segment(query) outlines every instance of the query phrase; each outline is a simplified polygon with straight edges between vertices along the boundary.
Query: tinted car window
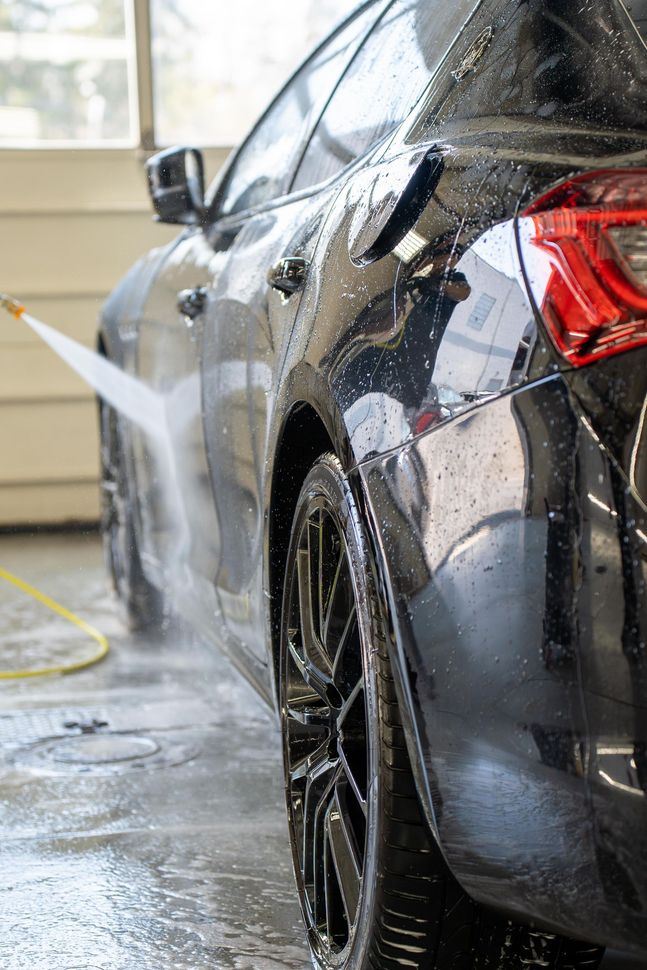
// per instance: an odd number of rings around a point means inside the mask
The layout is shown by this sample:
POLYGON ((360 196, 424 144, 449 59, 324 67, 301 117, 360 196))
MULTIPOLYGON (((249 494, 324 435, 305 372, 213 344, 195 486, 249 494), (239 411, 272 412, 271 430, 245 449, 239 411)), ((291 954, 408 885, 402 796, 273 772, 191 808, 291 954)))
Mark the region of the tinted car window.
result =
MULTIPOLYGON (((482 124, 471 130, 486 131, 496 125, 497 117, 530 117, 535 124, 586 124, 601 128, 644 129, 647 123, 647 53, 620 0, 587 0, 577 4, 569 0, 509 0, 490 5, 488 25, 493 31, 491 42, 474 71, 457 82, 448 70, 457 66, 475 38, 466 35, 464 46, 430 95, 424 126, 442 131, 444 138, 465 132, 466 121, 483 118, 482 124)), ((637 13, 645 8, 645 0, 633 3, 637 13)), ((422 136, 418 129, 409 136, 415 142, 422 136)))
POLYGON ((332 36, 297 73, 278 97, 242 147, 218 197, 218 215, 232 214, 269 201, 282 194, 290 180, 293 166, 309 129, 322 109, 339 76, 364 34, 384 5, 376 2, 364 7, 355 17, 332 36))
POLYGON ((394 128, 407 116, 475 5, 475 0, 456 0, 451 4, 438 0, 394 0, 349 66, 320 121, 299 167, 294 185, 297 189, 318 183, 332 176, 394 128))

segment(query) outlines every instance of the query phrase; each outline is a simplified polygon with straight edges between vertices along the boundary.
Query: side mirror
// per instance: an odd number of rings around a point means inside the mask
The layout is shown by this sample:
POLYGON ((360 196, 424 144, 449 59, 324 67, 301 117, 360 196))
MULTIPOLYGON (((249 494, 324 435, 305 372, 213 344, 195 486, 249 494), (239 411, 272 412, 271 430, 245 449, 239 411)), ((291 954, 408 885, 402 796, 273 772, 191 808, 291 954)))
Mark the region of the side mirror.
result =
POLYGON ((202 154, 197 148, 173 147, 157 153, 147 161, 146 168, 150 193, 157 220, 165 223, 191 225, 201 223, 204 211, 204 167, 202 154))

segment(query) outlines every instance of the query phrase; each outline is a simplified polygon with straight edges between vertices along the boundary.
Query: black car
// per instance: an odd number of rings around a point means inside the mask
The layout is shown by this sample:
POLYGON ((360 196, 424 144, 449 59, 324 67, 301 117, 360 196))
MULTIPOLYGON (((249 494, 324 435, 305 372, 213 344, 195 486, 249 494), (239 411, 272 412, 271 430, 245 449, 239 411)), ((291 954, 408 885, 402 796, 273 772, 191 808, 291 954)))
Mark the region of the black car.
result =
POLYGON ((363 4, 297 71, 205 196, 200 152, 187 147, 163 151, 147 165, 158 218, 185 226, 173 244, 147 255, 112 293, 101 321, 100 351, 163 396, 167 418, 164 446, 102 405, 106 548, 117 589, 134 626, 150 623, 170 604, 221 646, 281 716, 288 815, 297 885, 314 963, 321 969, 597 967, 606 944, 647 958, 647 110, 647 0, 375 0, 363 4))

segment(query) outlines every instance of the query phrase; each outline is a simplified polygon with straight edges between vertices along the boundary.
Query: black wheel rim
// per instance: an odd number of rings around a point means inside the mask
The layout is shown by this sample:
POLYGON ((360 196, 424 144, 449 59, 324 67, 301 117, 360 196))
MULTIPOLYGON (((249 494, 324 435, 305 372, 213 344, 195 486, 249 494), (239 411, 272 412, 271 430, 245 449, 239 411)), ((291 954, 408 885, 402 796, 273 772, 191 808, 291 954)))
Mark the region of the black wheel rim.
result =
POLYGON ((356 602, 348 550, 333 507, 320 495, 309 503, 291 564, 282 668, 282 709, 289 824, 299 890, 310 941, 315 952, 334 963, 351 941, 358 914, 366 852, 369 746, 365 676, 359 632, 356 602))

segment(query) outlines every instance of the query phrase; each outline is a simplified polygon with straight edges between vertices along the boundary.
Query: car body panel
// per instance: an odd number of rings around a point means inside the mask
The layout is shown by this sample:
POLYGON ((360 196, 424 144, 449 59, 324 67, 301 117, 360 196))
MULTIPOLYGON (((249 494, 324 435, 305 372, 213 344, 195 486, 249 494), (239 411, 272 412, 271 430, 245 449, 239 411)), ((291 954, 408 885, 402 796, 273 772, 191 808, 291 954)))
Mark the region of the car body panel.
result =
POLYGON ((476 898, 521 914, 532 910, 545 925, 616 945, 643 945, 647 929, 645 867, 645 745, 647 726, 647 688, 643 653, 622 642, 623 612, 635 619, 644 638, 647 610, 644 581, 647 518, 618 468, 595 437, 565 378, 557 376, 521 388, 422 436, 388 456, 374 459, 359 467, 390 595, 391 612, 417 718, 416 728, 440 843, 456 876, 476 898), (639 565, 634 586, 623 581, 622 561, 626 544, 639 565))

